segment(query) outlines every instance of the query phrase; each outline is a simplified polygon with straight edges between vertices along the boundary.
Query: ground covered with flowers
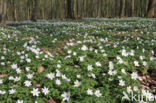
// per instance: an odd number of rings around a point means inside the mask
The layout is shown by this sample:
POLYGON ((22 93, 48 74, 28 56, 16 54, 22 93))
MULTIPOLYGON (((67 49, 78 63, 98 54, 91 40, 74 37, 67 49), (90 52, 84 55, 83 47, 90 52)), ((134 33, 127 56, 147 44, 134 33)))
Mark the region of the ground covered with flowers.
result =
MULTIPOLYGON (((85 19, 81 21, 40 21, 36 23, 28 22, 12 23, 8 23, 8 27, 4 28, 0 28, 0 103, 77 103, 131 103, 131 101, 122 98, 125 93, 129 96, 132 91, 135 93, 141 92, 145 98, 149 99, 155 96, 156 86, 156 53, 156 37, 154 23, 156 19, 151 19, 132 18, 128 19, 85 19), (150 80, 153 82, 146 82, 150 80)), ((143 103, 146 101, 143 100, 138 103, 143 103)))

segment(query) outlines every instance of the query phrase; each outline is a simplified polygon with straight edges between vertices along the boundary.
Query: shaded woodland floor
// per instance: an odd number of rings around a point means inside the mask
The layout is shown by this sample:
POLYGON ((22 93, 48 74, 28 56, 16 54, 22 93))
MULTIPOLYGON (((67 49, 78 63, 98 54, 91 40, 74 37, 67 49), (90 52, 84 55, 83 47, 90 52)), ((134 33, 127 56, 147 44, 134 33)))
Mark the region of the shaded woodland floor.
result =
MULTIPOLYGON (((7 26, 5 28, 1 27, 0 30, 0 97, 0 103, 53 103, 106 103, 131 103, 132 101, 127 99, 122 99, 124 92, 129 98, 132 92, 137 95, 142 94, 145 102, 151 103, 150 101, 146 101, 146 98, 150 99, 155 96, 156 88, 156 39, 156 32, 155 25, 156 19, 133 18, 117 19, 98 18, 100 19, 91 18, 77 21, 64 21, 56 20, 32 22, 27 21, 21 22, 7 22, 7 26)), ((134 101, 132 103, 139 103, 134 101)))

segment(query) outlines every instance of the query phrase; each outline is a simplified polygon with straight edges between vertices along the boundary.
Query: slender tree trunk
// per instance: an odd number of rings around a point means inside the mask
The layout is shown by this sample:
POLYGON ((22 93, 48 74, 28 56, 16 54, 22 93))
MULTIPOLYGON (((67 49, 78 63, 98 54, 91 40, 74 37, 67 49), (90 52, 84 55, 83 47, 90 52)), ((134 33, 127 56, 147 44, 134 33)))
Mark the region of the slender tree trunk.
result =
POLYGON ((148 7, 147 11, 146 16, 151 18, 154 17, 154 11, 155 13, 154 9, 156 8, 154 8, 156 5, 156 0, 149 0, 148 7))
POLYGON ((120 0, 120 8, 119 13, 119 17, 121 17, 122 11, 122 0, 120 0))
POLYGON ((73 0, 67 0, 67 18, 73 19, 72 10, 72 6, 71 1, 73 0))
POLYGON ((134 0, 132 0, 132 4, 131 2, 132 6, 131 4, 132 10, 131 16, 134 16, 134 10, 135 4, 134 0))
POLYGON ((53 17, 52 10, 53 6, 53 2, 54 1, 50 0, 51 7, 50 10, 51 8, 50 13, 50 19, 54 18, 53 17))
POLYGON ((99 0, 98 3, 98 10, 97 17, 101 17, 101 8, 102 0, 99 0))
POLYGON ((121 17, 124 17, 125 15, 125 2, 126 4, 125 0, 122 0, 122 6, 121 17))
POLYGON ((5 24, 6 18, 6 12, 7 8, 6 10, 7 3, 6 5, 6 0, 1 0, 1 23, 4 24, 5 24))

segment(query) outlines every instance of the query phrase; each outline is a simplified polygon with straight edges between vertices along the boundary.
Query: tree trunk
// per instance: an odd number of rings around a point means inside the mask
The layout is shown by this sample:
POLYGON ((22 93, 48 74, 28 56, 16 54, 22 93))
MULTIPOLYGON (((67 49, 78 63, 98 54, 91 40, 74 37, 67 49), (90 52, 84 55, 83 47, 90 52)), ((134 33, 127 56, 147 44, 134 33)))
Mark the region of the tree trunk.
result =
POLYGON ((156 0, 149 0, 148 7, 147 11, 146 16, 147 17, 151 18, 154 17, 154 9, 156 8, 154 8, 156 5, 156 0))
POLYGON ((122 6, 121 17, 124 17, 125 15, 125 2, 126 4, 125 0, 122 0, 122 6))
POLYGON ((102 0, 99 0, 98 3, 98 10, 97 17, 101 17, 101 8, 102 0))
POLYGON ((72 7, 71 0, 67 0, 67 18, 73 19, 72 11, 72 7))
POLYGON ((132 4, 131 2, 132 6, 131 4, 132 10, 132 11, 131 15, 134 16, 134 9, 135 5, 134 0, 132 0, 132 4))
POLYGON ((6 0, 1 0, 1 23, 4 24, 5 24, 6 18, 6 8, 7 4, 6 6, 6 0))
POLYGON ((31 20, 35 22, 37 21, 37 17, 38 7, 38 0, 32 0, 32 5, 33 5, 31 17, 31 20))

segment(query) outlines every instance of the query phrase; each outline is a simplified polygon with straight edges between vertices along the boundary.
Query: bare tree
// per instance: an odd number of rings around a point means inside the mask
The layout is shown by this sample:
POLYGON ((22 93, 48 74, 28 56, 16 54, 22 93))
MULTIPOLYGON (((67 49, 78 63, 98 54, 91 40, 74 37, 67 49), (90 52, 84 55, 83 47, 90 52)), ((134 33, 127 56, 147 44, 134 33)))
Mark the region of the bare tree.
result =
POLYGON ((73 19, 77 20, 86 17, 114 17, 118 16, 122 17, 133 16, 137 16, 144 17, 142 16, 152 17, 156 16, 156 0, 108 0, 0 0, 0 22, 4 22, 3 23, 7 20, 12 20, 16 21, 21 20, 29 20, 36 21, 37 19, 41 19, 66 18, 73 19))
POLYGON ((154 17, 154 11, 156 4, 156 0, 149 0, 148 7, 147 11, 146 16, 151 18, 154 17))

